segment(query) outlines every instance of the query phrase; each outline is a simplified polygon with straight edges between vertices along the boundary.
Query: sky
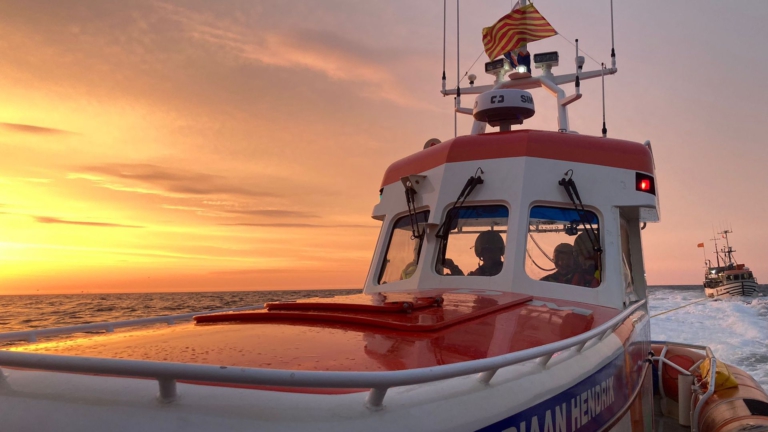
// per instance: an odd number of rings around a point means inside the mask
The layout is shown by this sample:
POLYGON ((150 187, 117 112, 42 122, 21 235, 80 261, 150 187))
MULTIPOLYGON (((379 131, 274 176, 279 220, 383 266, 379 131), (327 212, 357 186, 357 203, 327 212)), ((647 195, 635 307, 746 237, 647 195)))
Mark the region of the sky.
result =
MULTIPOLYGON (((314 1, 70 1, 46 2, 3 0, 0 11, 0 294, 358 288, 364 283, 380 225, 370 217, 384 171, 391 162, 419 150, 428 138, 450 139, 454 133, 453 99, 439 95, 443 58, 443 2, 437 0, 369 2, 332 0, 314 1)), ((768 64, 768 3, 755 0, 735 2, 616 2, 614 12, 618 74, 605 80, 608 136, 653 144, 656 161, 662 221, 643 230, 647 279, 650 284, 700 284, 703 275, 701 241, 711 257, 713 231, 732 227, 736 258, 751 267, 759 279, 768 278, 767 225, 768 152, 764 140, 765 88, 761 81, 768 64)), ((562 60, 554 73, 573 73, 574 38, 588 56, 585 71, 610 61, 610 10, 608 1, 539 0, 534 3, 560 34, 528 46, 532 53, 559 50, 562 60)), ((459 74, 476 73, 480 85, 493 80, 483 73, 481 31, 510 10, 510 0, 460 0, 459 74)), ((599 79, 582 82, 583 99, 570 106, 571 127, 583 134, 599 135, 602 121, 599 79)), ((456 1, 448 1, 446 69, 450 88, 457 81, 456 1)), ((555 100, 540 91, 533 93, 538 112, 526 128, 556 130, 555 100)), ((460 134, 469 133, 470 118, 463 115, 458 124, 460 134)))

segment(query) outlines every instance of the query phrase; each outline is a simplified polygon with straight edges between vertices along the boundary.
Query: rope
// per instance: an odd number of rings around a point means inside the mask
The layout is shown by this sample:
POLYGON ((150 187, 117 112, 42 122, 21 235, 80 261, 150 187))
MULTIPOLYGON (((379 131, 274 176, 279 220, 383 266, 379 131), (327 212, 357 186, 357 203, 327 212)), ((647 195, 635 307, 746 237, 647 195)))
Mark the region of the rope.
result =
MULTIPOLYGON (((582 52, 593 61, 597 64, 600 65, 601 63, 596 60, 582 49, 579 50, 582 52)), ((557 34, 568 42, 573 46, 575 47, 576 45, 567 38, 558 32, 557 34)))
POLYGON ((483 50, 482 49, 480 53, 478 56, 472 64, 467 70, 463 76, 462 76, 460 82, 459 80, 459 85, 463 80, 468 74, 468 73, 474 66, 485 51, 483 50))
POLYGON ((651 316, 651 318, 653 318, 673 311, 684 308, 686 307, 709 299, 710 298, 706 297, 705 298, 692 302, 688 304, 671 309, 651 316))
POLYGON ((552 263, 554 263, 554 259, 549 257, 549 256, 538 243, 529 231, 529 237, 533 242, 542 254, 552 263))
POLYGON ((538 268, 543 271, 550 272, 548 271, 553 271, 556 269, 554 268, 550 269, 546 269, 537 264, 535 260, 532 257, 528 249, 526 247, 526 253, 527 255, 530 259, 533 264, 538 268))

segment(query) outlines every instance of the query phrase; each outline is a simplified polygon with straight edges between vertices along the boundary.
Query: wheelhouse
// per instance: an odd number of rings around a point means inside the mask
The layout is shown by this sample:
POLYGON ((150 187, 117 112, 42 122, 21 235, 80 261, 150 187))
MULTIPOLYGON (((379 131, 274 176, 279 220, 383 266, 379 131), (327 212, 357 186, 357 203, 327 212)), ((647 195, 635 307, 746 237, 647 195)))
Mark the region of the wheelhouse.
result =
POLYGON ((653 156, 649 145, 614 139, 591 137, 570 133, 520 130, 465 136, 434 145, 394 163, 386 171, 382 184, 380 202, 374 207, 373 218, 382 221, 383 225, 365 288, 366 294, 446 290, 488 294, 509 292, 582 302, 621 309, 634 300, 645 298, 646 287, 640 233, 646 222, 657 222, 659 216, 653 156))

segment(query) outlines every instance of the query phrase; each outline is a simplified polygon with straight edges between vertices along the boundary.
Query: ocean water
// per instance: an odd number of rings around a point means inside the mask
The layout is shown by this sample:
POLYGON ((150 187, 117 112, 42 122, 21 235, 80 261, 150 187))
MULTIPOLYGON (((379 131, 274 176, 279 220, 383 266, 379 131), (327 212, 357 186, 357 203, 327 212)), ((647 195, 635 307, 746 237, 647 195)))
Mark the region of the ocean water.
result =
MULTIPOLYGON (((709 346, 717 358, 747 371, 759 382, 764 389, 768 390, 768 286, 763 285, 759 287, 764 295, 748 303, 732 300, 715 301, 706 300, 651 318, 651 334, 653 339, 682 342, 709 346)), ((702 287, 696 286, 653 287, 649 288, 649 300, 650 312, 652 316, 705 298, 702 287)))
MULTIPOLYGON (((39 295, 31 296, 0 296, 0 332, 5 332, 39 328, 58 327, 106 321, 113 321, 257 305, 272 301, 354 294, 361 292, 357 290, 315 290, 311 291, 272 291, 238 292, 114 294, 39 295)), ((654 315, 682 306, 690 305, 650 319, 653 340, 668 340, 710 346, 717 357, 750 373, 764 388, 768 390, 768 286, 760 287, 765 297, 760 297, 749 304, 737 301, 716 301, 706 300, 690 304, 705 297, 700 286, 658 286, 649 288, 650 313, 654 315)))
POLYGON ((0 332, 5 332, 124 320, 166 315, 171 315, 248 306, 257 306, 268 302, 293 300, 315 297, 329 297, 359 293, 361 290, 302 290, 300 291, 249 291, 227 292, 173 293, 99 294, 46 295, 22 295, 0 296, 0 332))

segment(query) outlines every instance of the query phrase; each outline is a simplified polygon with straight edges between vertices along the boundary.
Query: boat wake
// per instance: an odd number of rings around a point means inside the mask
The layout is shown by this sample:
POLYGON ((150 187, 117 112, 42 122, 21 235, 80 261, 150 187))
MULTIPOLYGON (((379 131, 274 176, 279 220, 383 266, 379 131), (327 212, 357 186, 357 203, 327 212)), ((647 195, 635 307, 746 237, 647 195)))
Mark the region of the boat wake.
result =
MULTIPOLYGON (((768 299, 765 286, 761 286, 762 295, 748 303, 736 300, 718 300, 702 301, 680 309, 654 317, 651 322, 651 334, 653 340, 665 340, 706 345, 710 346, 717 357, 750 373, 764 389, 768 389, 768 320, 768 299)), ((686 287, 660 287, 649 287, 649 298, 650 312, 652 316, 696 301, 705 297, 703 290, 700 286, 686 287)))

